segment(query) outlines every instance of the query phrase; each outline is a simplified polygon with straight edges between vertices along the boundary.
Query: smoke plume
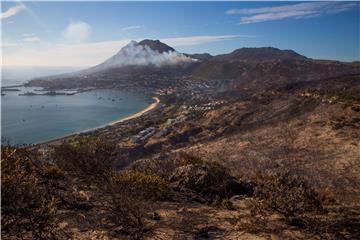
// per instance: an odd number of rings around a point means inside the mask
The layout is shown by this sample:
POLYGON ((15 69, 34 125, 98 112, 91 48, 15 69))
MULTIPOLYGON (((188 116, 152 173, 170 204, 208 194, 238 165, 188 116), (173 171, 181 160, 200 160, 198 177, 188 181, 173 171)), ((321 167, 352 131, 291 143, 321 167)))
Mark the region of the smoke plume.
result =
POLYGON ((165 52, 160 53, 159 51, 151 49, 148 45, 141 45, 134 41, 133 41, 121 49, 118 53, 103 63, 101 67, 118 67, 134 65, 135 66, 144 66, 151 65, 159 67, 167 65, 174 65, 180 63, 195 62, 197 60, 175 51, 171 51, 165 52))

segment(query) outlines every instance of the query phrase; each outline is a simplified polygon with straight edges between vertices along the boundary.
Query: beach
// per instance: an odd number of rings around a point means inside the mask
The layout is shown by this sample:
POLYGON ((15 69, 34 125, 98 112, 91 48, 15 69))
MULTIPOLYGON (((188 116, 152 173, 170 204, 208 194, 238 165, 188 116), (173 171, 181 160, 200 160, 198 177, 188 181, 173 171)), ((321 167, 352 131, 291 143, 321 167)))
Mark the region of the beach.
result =
MULTIPOLYGON (((113 125, 124 122, 125 121, 140 117, 141 116, 150 111, 156 108, 159 103, 160 103, 160 99, 158 97, 154 97, 152 98, 156 101, 155 102, 150 104, 148 107, 141 111, 129 116, 116 121, 114 121, 108 124, 104 125, 105 126, 113 125)), ((98 129, 97 127, 96 129, 98 129)))
POLYGON ((100 129, 122 123, 136 118, 140 117, 156 108, 160 102, 160 99, 157 97, 153 97, 153 98, 155 102, 152 103, 144 109, 131 115, 124 118, 119 119, 106 124, 102 125, 82 131, 77 132, 58 138, 53 139, 38 143, 35 145, 57 145, 61 143, 68 138, 75 136, 80 134, 87 133, 100 129))

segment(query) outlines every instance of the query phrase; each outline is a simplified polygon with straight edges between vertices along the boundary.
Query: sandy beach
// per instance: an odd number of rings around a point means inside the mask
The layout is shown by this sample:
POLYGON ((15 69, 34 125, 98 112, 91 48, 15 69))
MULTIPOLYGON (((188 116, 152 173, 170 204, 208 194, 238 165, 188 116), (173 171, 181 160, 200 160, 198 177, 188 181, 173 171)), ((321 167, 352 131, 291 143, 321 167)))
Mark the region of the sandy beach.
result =
POLYGON ((35 145, 50 145, 48 144, 54 145, 59 144, 64 140, 67 138, 83 133, 86 133, 109 126, 112 126, 133 119, 140 117, 143 115, 156 108, 160 102, 160 100, 157 96, 152 98, 156 101, 152 103, 149 106, 142 110, 127 117, 119 119, 109 123, 92 128, 77 132, 61 137, 38 143, 35 145))
POLYGON ((154 97, 152 98, 156 101, 155 102, 151 104, 146 108, 141 111, 136 113, 132 115, 110 123, 105 125, 105 126, 112 125, 119 123, 136 118, 137 118, 150 111, 157 107, 157 106, 160 102, 159 98, 158 97, 154 97))

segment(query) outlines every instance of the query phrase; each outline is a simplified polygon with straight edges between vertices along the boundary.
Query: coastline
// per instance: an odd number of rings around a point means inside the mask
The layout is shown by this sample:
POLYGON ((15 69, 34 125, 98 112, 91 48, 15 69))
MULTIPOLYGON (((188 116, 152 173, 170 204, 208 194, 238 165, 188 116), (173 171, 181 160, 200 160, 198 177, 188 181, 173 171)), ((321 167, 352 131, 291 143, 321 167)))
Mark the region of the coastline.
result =
POLYGON ((116 125, 117 124, 140 117, 149 112, 157 107, 161 100, 157 97, 151 97, 156 101, 149 105, 144 109, 131 115, 111 122, 92 128, 81 131, 76 132, 69 134, 68 135, 52 139, 34 144, 35 145, 54 145, 59 144, 64 140, 71 137, 84 133, 86 133, 97 130, 103 128, 116 125))

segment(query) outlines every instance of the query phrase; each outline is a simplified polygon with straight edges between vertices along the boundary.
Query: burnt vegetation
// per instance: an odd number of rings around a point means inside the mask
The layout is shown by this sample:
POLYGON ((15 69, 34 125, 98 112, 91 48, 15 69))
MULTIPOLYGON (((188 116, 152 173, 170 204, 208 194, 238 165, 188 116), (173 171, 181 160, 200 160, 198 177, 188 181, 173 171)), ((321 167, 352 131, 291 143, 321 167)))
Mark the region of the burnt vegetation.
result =
MULTIPOLYGON (((336 204, 332 204, 332 208, 328 209, 327 203, 334 203, 329 195, 317 189, 305 179, 289 168, 277 167, 269 171, 255 173, 251 176, 239 175, 235 177, 230 174, 231 171, 217 161, 206 161, 200 157, 182 152, 139 161, 125 169, 116 169, 113 163, 117 158, 116 147, 102 138, 74 138, 53 148, 46 158, 31 147, 2 146, 2 237, 7 238, 42 239, 65 239, 71 236, 76 238, 71 229, 61 225, 61 221, 68 216, 79 214, 85 219, 80 222, 71 222, 79 227, 95 229, 112 238, 123 237, 134 239, 140 239, 153 236, 157 228, 150 222, 160 218, 154 210, 156 203, 163 202, 184 202, 193 201, 229 211, 237 211, 232 200, 234 196, 250 199, 251 219, 245 223, 240 220, 240 229, 253 233, 279 231, 268 226, 270 217, 275 214, 281 215, 281 229, 297 229, 313 236, 331 239, 342 239, 358 237, 355 229, 360 226, 357 218, 345 209, 337 209, 336 204)), ((291 150, 282 148, 283 153, 290 154, 291 150)))
MULTIPOLYGON (((308 59, 291 51, 268 48, 238 50, 226 55, 214 56, 202 55, 200 61, 183 73, 172 74, 159 68, 152 76, 145 67, 141 73, 130 67, 101 72, 84 80, 74 75, 66 78, 39 79, 29 83, 56 89, 60 87, 98 87, 148 89, 159 91, 160 104, 152 113, 130 121, 101 129, 86 135, 72 137, 51 145, 23 146, 1 145, 2 237, 8 239, 264 239, 359 239, 360 219, 360 167, 359 162, 360 116, 359 95, 360 91, 359 63, 345 63, 308 59)), ((157 42, 145 41, 153 46, 157 42)), ((162 45, 161 51, 166 51, 167 47, 162 45)))

